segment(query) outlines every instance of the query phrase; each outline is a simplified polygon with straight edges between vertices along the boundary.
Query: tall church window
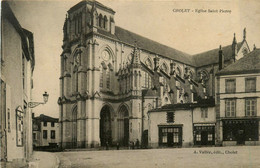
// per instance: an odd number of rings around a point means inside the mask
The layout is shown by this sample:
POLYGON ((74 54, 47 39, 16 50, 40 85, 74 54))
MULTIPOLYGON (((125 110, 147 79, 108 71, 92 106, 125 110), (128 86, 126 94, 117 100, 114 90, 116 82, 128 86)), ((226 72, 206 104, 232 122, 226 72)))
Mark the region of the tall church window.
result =
POLYGON ((100 87, 103 88, 103 73, 104 69, 102 67, 102 70, 100 72, 100 87))
POLYGON ((108 25, 107 27, 107 21, 108 21, 106 16, 104 16, 104 29, 107 29, 108 25))
POLYGON ((81 33, 82 25, 82 19, 81 14, 78 18, 78 33, 81 33))
POLYGON ((103 20, 102 14, 100 14, 99 17, 99 27, 102 27, 103 22, 102 24, 103 20))
POLYGON ((142 79, 142 87, 145 88, 151 88, 152 86, 152 81, 151 77, 148 73, 143 71, 142 74, 143 72, 142 79))
POLYGON ((106 82, 107 89, 110 89, 110 70, 108 69, 107 73, 107 77, 106 82))
POLYGON ((137 87, 137 72, 135 70, 134 79, 134 86, 137 87))

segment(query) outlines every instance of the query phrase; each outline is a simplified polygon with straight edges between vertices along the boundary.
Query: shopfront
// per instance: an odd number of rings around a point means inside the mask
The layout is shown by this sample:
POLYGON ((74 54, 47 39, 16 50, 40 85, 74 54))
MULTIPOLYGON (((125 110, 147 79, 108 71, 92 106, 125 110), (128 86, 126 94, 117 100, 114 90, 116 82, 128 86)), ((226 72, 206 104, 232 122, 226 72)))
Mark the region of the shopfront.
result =
POLYGON ((174 126, 159 126, 159 146, 172 147, 178 147, 182 146, 182 127, 181 125, 178 125, 174 126))
POLYGON ((223 125, 223 141, 236 141, 237 143, 237 145, 244 145, 245 143, 245 141, 258 141, 259 139, 259 123, 258 119, 224 119, 223 121, 222 119, 223 125))
POLYGON ((193 131, 194 129, 194 145, 199 145, 197 146, 204 145, 202 146, 211 145, 215 145, 215 125, 214 123, 210 124, 212 123, 208 124, 194 124, 193 131))

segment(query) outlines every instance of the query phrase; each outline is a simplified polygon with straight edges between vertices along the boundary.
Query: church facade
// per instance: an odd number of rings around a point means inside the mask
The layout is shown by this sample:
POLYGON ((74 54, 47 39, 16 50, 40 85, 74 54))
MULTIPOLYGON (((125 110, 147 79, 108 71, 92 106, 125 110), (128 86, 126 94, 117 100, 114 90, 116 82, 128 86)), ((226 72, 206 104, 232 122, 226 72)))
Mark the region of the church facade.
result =
MULTIPOLYGON (((116 26, 114 18, 115 12, 111 9, 96 1, 88 1, 86 0, 79 3, 68 10, 63 29, 64 36, 61 56, 60 95, 58 102, 60 109, 60 122, 61 144, 62 148, 84 148, 118 144, 127 146, 129 142, 139 140, 142 144, 147 145, 149 140, 148 136, 149 120, 148 111, 162 107, 168 104, 189 104, 200 101, 203 99, 215 99, 215 74, 224 67, 234 62, 250 51, 246 41, 246 31, 244 30, 243 42, 237 42, 235 35, 231 45, 191 56, 191 55, 161 44, 116 26)), ((215 112, 217 117, 219 114, 219 107, 216 106, 215 112)))

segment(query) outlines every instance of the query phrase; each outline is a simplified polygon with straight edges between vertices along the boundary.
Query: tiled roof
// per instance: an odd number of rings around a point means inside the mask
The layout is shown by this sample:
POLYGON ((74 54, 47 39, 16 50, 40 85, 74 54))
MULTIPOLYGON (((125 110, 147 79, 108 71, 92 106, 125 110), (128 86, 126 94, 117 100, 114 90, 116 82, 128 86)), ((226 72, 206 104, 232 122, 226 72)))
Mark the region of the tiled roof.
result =
POLYGON ((33 118, 40 121, 53 122, 57 122, 60 120, 57 118, 55 118, 42 114, 40 116, 33 118))
MULTIPOLYGON (((202 53, 196 54, 192 56, 197 67, 206 66, 204 65, 214 64, 219 62, 219 48, 215 48, 217 49, 210 50, 202 53)), ((222 47, 222 49, 225 61, 230 60, 232 57, 232 45, 227 45, 229 46, 222 47)), ((238 52, 244 42, 240 42, 236 45, 238 46, 237 48, 238 52)))
POLYGON ((148 112, 163 112, 167 111, 184 110, 189 110, 193 108, 202 107, 214 107, 215 105, 215 100, 212 98, 208 98, 210 99, 202 99, 196 103, 189 103, 179 104, 181 103, 177 104, 169 104, 162 106, 162 107, 151 110, 148 112))
POLYGON ((233 64, 230 65, 218 72, 216 75, 226 75, 239 74, 256 73, 260 73, 260 49, 256 49, 249 53, 245 56, 243 57, 233 64))
POLYGON ((109 37, 123 42, 124 43, 135 46, 135 42, 137 45, 139 49, 145 50, 149 52, 154 53, 161 56, 172 59, 176 61, 182 62, 192 66, 196 66, 191 56, 188 54, 175 49, 159 43, 139 35, 124 29, 116 26, 115 29, 115 35, 111 34, 111 33, 101 29, 98 29, 97 32, 101 34, 109 37))
POLYGON ((193 65, 194 67, 194 63, 189 54, 185 53, 175 49, 159 43, 139 35, 124 29, 120 27, 116 26, 115 29, 115 34, 119 40, 125 43, 129 44, 134 45, 136 41, 138 47, 141 49, 146 50, 171 59, 188 64, 189 65, 193 65))

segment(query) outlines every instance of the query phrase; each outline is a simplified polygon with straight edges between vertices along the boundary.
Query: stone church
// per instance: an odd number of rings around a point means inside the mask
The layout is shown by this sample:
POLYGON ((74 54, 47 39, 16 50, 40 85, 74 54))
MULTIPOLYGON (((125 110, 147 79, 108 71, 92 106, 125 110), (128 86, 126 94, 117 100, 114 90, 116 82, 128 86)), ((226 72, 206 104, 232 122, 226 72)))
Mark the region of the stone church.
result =
POLYGON ((83 148, 103 146, 107 144, 114 145, 118 143, 122 146, 127 146, 129 142, 139 140, 142 144, 147 145, 148 141, 148 129, 149 119, 147 113, 150 110, 169 104, 179 104, 192 103, 204 99, 213 99, 215 92, 215 73, 225 66, 232 63, 250 51, 246 39, 246 32, 244 29, 244 36, 242 42, 237 42, 235 34, 231 45, 219 48, 194 55, 190 55, 186 53, 161 44, 117 26, 114 19, 115 11, 112 9, 96 1, 84 0, 74 6, 68 10, 63 29, 64 36, 61 56, 60 97, 58 101, 60 109, 60 114, 61 144, 62 148, 83 148))

